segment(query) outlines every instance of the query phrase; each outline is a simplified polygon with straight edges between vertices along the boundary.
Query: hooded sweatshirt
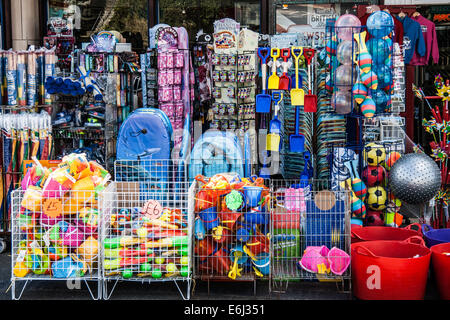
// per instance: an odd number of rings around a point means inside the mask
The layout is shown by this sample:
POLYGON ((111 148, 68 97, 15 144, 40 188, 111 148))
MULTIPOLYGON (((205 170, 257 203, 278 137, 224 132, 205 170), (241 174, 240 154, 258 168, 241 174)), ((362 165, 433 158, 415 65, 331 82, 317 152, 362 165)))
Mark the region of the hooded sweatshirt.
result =
POLYGON ((425 41, 426 47, 426 53, 423 57, 419 56, 415 51, 413 57, 410 62, 411 65, 427 65, 429 61, 431 55, 434 63, 438 63, 439 59, 439 51, 435 25, 433 22, 425 18, 421 15, 410 18, 412 19, 420 24, 423 36, 425 41))
POLYGON ((403 17, 397 16, 398 20, 403 23, 404 36, 403 47, 404 45, 405 55, 404 60, 405 64, 409 64, 412 58, 415 51, 417 51, 417 53, 420 57, 424 57, 426 53, 426 47, 420 24, 407 16, 403 17))

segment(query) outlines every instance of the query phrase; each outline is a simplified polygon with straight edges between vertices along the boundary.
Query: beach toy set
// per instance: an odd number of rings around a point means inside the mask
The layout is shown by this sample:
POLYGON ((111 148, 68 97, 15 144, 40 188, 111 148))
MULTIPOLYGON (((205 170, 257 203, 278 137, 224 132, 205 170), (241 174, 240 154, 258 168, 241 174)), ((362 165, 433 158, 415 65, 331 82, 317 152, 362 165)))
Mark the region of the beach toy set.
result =
POLYGON ((201 279, 224 279, 239 280, 252 279, 269 275, 270 271, 270 242, 269 238, 270 220, 269 204, 270 199, 269 190, 264 184, 264 180, 255 176, 248 178, 243 178, 235 174, 226 173, 224 174, 217 174, 208 179, 200 175, 195 178, 196 182, 194 231, 195 243, 194 247, 195 263, 195 275, 201 279))
POLYGON ((360 114, 365 118, 372 118, 376 114, 391 112, 391 97, 393 93, 393 66, 392 57, 394 51, 392 37, 392 33, 394 26, 394 20, 389 13, 382 11, 376 11, 368 17, 366 25, 361 25, 361 21, 355 16, 351 14, 344 14, 337 18, 333 26, 327 26, 328 39, 325 51, 331 60, 330 77, 333 94, 331 102, 335 112, 339 114, 360 114))
POLYGON ((32 167, 28 169, 21 183, 21 188, 12 192, 12 200, 15 214, 13 218, 13 235, 12 242, 13 268, 12 272, 14 278, 37 279, 44 277, 57 279, 80 278, 99 279, 99 233, 100 217, 98 201, 100 193, 111 178, 109 174, 102 166, 95 162, 87 160, 84 154, 71 154, 64 157, 56 167, 44 167, 37 159, 32 167))
POLYGON ((102 242, 104 252, 102 262, 103 274, 108 279, 125 279, 129 280, 147 278, 152 280, 179 279, 187 278, 190 274, 189 235, 187 213, 183 210, 164 207, 156 200, 149 200, 140 207, 129 207, 115 208, 106 221, 105 236, 102 242))

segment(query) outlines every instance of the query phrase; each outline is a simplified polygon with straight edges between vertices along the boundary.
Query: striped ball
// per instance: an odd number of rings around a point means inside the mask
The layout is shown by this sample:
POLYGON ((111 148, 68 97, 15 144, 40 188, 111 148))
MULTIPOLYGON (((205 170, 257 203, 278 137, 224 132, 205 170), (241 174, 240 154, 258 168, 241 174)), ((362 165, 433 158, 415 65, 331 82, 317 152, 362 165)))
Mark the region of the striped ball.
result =
POLYGON ((362 52, 358 57, 358 65, 361 71, 365 73, 367 73, 371 71, 372 63, 372 57, 370 53, 368 52, 362 52))
POLYGON ((352 188, 356 196, 363 201, 364 201, 365 198, 367 193, 367 188, 363 181, 359 178, 354 178, 352 181, 352 188))
POLYGON ((369 71, 369 72, 361 74, 361 80, 364 85, 370 89, 375 90, 378 88, 378 79, 377 75, 373 71, 369 71))
POLYGON ((376 105, 374 101, 371 97, 372 96, 367 96, 361 105, 361 113, 367 118, 372 118, 374 115, 376 111, 376 105))
POLYGON ((366 208, 364 202, 360 199, 356 197, 353 197, 352 200, 351 207, 352 213, 352 217, 363 218, 365 217, 366 213, 366 208))
POLYGON ((367 88, 360 82, 358 82, 353 86, 352 91, 355 101, 359 104, 361 104, 367 96, 368 92, 367 88))
POLYGON ((326 45, 326 51, 329 56, 332 56, 336 54, 337 46, 338 45, 337 41, 336 36, 334 36, 329 40, 328 41, 326 45))

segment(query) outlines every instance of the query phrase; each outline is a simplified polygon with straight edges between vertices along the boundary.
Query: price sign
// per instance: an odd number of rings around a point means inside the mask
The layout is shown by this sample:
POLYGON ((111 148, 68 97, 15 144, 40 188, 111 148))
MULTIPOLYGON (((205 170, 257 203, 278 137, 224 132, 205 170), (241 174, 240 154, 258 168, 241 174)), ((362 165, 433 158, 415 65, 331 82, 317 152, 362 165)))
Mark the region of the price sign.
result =
POLYGON ((49 198, 50 199, 46 199, 43 205, 43 211, 48 217, 52 218, 56 218, 62 215, 62 204, 60 200, 59 199, 49 198))
POLYGON ((160 203, 158 201, 154 200, 149 200, 143 207, 141 212, 147 217, 152 220, 154 219, 158 219, 161 216, 162 212, 162 207, 160 203))

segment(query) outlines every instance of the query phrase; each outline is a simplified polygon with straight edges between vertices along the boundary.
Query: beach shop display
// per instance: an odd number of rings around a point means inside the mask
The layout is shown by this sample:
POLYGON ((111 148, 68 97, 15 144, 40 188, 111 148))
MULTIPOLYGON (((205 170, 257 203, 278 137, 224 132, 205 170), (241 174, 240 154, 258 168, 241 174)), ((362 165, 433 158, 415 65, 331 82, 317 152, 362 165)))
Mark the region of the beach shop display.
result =
POLYGON ((183 299, 189 299, 191 292, 192 266, 192 237, 193 213, 189 204, 194 196, 188 184, 184 179, 168 184, 164 190, 151 189, 142 187, 149 180, 143 179, 131 179, 127 181, 115 181, 108 186, 103 193, 103 201, 99 207, 104 222, 101 243, 103 253, 101 258, 102 276, 104 283, 104 299, 110 299, 118 282, 127 281, 135 281, 143 283, 162 282, 173 282, 176 286, 183 299))
POLYGON ((245 179, 233 173, 215 174, 210 179, 200 175, 195 178, 195 208, 194 237, 195 241, 194 248, 194 272, 195 278, 207 281, 216 279, 229 280, 254 280, 260 278, 266 278, 270 273, 270 251, 269 230, 270 214, 268 204, 270 200, 269 189, 264 183, 264 179, 253 176, 245 179))
POLYGON ((57 167, 48 168, 44 167, 36 160, 34 165, 30 168, 22 181, 21 188, 13 191, 12 196, 13 207, 12 226, 12 277, 13 281, 12 294, 13 299, 20 298, 23 291, 16 297, 16 283, 23 283, 25 289, 27 281, 35 280, 58 279, 62 280, 73 279, 83 280, 89 288, 88 280, 97 283, 97 292, 89 290, 93 299, 99 299, 102 293, 101 286, 100 253, 99 231, 100 233, 101 216, 99 212, 99 194, 111 178, 110 174, 96 162, 88 161, 84 154, 71 154, 64 157, 57 167))
POLYGON ((350 279, 350 235, 349 231, 351 210, 350 201, 350 193, 346 191, 333 191, 329 190, 326 182, 315 181, 309 182, 295 180, 271 180, 271 216, 272 268, 271 278, 273 290, 286 290, 290 281, 297 281, 301 279, 316 279, 340 282, 350 279))

